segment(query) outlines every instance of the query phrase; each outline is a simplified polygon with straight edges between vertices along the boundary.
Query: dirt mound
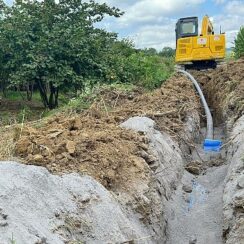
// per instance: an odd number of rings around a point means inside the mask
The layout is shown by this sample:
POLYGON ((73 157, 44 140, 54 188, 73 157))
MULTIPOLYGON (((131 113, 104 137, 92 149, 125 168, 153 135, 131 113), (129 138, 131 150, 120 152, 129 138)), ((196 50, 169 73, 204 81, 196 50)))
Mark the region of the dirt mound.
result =
POLYGON ((233 61, 219 66, 216 70, 201 71, 190 71, 193 75, 202 85, 207 99, 210 106, 214 111, 213 112, 215 119, 215 123, 221 123, 232 118, 233 122, 234 122, 244 114, 244 60, 233 61))
POLYGON ((88 103, 92 102, 91 98, 95 97, 97 102, 98 103, 106 109, 104 106, 106 106, 109 110, 117 108, 123 106, 126 102, 131 101, 137 97, 138 96, 142 95, 146 91, 141 87, 129 87, 127 88, 125 84, 124 86, 126 87, 120 88, 122 87, 112 86, 103 86, 99 88, 94 90, 93 95, 92 97, 91 96, 87 97, 87 101, 88 103))
POLYGON ((130 182, 139 178, 144 178, 148 173, 146 161, 139 156, 141 149, 148 151, 147 139, 142 135, 125 130, 115 125, 114 121, 109 119, 97 119, 92 116, 77 116, 70 118, 63 116, 58 116, 48 121, 44 126, 37 128, 27 127, 22 130, 22 135, 16 144, 16 154, 25 159, 28 163, 47 167, 50 171, 55 173, 60 172, 78 172, 91 175, 108 188, 123 186, 122 182, 130 182))
POLYGON ((161 88, 150 93, 135 96, 131 101, 127 98, 121 96, 122 100, 117 99, 117 103, 122 105, 113 109, 109 107, 114 98, 116 103, 116 96, 104 95, 103 102, 97 101, 87 110, 79 115, 75 115, 71 118, 67 118, 67 115, 60 114, 41 125, 37 124, 33 127, 27 126, 22 129, 21 136, 16 136, 16 145, 15 154, 29 164, 40 165, 46 167, 52 172, 58 173, 69 172, 78 172, 88 174, 92 176, 108 188, 128 187, 139 180, 147 178, 149 174, 149 168, 147 163, 152 163, 153 156, 148 150, 148 144, 147 139, 144 135, 120 128, 118 125, 130 117, 137 115, 150 117, 155 120, 160 129, 168 131, 173 134, 182 130, 185 121, 188 115, 199 107, 199 102, 192 85, 190 81, 181 76, 175 76, 164 84, 161 88), (145 153, 149 155, 145 159, 145 153))
POLYGON ((132 116, 145 116, 155 120, 157 125, 161 131, 168 131, 172 136, 181 131, 187 119, 190 114, 197 110, 200 111, 200 101, 195 92, 192 83, 186 78, 180 75, 175 75, 164 83, 161 88, 154 91, 150 93, 146 93, 136 97, 131 101, 126 103, 120 108, 112 111, 112 115, 116 115, 117 120, 121 122, 126 119, 132 116))

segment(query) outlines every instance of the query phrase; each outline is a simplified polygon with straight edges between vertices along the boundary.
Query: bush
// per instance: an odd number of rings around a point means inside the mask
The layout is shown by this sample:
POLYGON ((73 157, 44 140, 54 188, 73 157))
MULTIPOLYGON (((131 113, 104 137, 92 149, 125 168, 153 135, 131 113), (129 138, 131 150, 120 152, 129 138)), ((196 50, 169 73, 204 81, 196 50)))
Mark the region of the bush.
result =
POLYGON ((175 50, 173 48, 169 47, 165 47, 162 49, 163 50, 159 52, 159 55, 165 57, 174 57, 175 55, 175 50))
POLYGON ((116 51, 111 53, 113 54, 109 56, 110 64, 110 73, 107 78, 110 83, 116 82, 119 83, 130 83, 141 86, 148 89, 153 89, 159 87, 172 73, 174 69, 174 62, 173 58, 168 58, 162 57, 156 54, 149 54, 143 50, 136 51, 127 45, 127 49, 131 48, 131 52, 127 52, 126 56, 124 53, 119 52, 120 49, 116 48, 116 51))
POLYGON ((172 74, 173 68, 173 64, 174 64, 173 60, 163 58, 157 55, 153 55, 149 56, 144 54, 145 53, 140 52, 133 55, 129 58, 129 62, 132 66, 133 71, 135 75, 134 74, 134 78, 133 82, 142 86, 148 89, 152 89, 160 87, 163 82, 172 74))

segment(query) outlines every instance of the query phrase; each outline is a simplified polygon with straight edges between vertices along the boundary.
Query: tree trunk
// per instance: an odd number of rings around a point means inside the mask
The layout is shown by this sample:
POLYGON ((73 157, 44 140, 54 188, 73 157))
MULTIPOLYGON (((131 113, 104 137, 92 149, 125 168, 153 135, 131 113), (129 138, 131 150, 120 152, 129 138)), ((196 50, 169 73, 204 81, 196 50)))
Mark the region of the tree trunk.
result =
POLYGON ((33 90, 34 85, 32 81, 31 83, 27 83, 26 88, 26 96, 28 101, 31 101, 32 100, 33 90))
POLYGON ((55 87, 52 82, 49 84, 42 84, 44 83, 40 80, 42 79, 38 79, 37 78, 36 83, 38 86, 38 87, 42 101, 45 107, 51 109, 53 109, 57 107, 58 105, 58 94, 59 96, 58 88, 55 87), (48 89, 50 93, 48 98, 48 89))
POLYGON ((47 106, 51 109, 53 109, 57 107, 58 105, 58 87, 57 89, 54 85, 53 87, 53 83, 50 83, 50 91, 49 102, 49 106, 47 106))
POLYGON ((49 105, 47 95, 47 90, 45 89, 45 85, 43 85, 43 84, 41 80, 42 79, 36 79, 36 83, 38 86, 38 87, 40 94, 43 104, 46 108, 50 106, 49 105))

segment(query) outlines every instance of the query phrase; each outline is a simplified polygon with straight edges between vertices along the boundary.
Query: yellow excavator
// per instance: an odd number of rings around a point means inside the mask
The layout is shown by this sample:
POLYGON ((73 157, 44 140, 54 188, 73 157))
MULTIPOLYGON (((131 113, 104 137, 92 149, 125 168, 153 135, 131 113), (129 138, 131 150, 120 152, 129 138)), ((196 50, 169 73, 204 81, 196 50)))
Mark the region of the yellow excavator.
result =
POLYGON ((182 65, 186 67, 208 68, 210 67, 215 68, 218 61, 223 60, 225 57, 226 44, 225 37, 225 33, 215 34, 214 31, 213 26, 208 16, 203 16, 202 25, 200 36, 198 29, 198 17, 191 17, 183 18, 179 19, 176 25, 176 56, 175 60, 177 64, 182 65))

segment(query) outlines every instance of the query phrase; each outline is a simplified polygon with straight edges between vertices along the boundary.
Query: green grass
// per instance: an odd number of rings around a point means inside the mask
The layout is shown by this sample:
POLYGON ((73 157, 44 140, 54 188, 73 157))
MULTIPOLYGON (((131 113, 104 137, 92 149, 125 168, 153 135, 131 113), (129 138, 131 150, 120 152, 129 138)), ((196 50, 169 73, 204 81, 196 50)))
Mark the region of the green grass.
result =
POLYGON ((2 111, 1 114, 0 122, 0 126, 5 125, 10 125, 15 123, 16 122, 15 118, 14 118, 12 113, 7 111, 2 111))
POLYGON ((44 115, 45 109, 44 111, 36 110, 32 109, 27 106, 22 107, 24 108, 14 111, 1 111, 0 124, 0 126, 10 125, 18 123, 24 123, 27 121, 36 120, 41 118, 45 116, 44 115))
MULTIPOLYGON (((8 99, 14 101, 26 100, 26 92, 22 92, 21 90, 21 92, 8 90, 6 93, 6 99, 8 99)), ((32 101, 35 101, 42 102, 38 91, 34 91, 36 92, 33 92, 32 101)))
MULTIPOLYGON (((6 96, 5 98, 12 101, 26 101, 26 92, 21 91, 21 92, 9 90, 6 92, 6 96)), ((68 95, 61 93, 60 92, 59 98, 59 102, 61 105, 66 104, 69 102, 69 95, 68 95)), ((33 93, 31 102, 37 102, 42 103, 41 97, 40 96, 39 91, 34 91, 33 93)), ((4 97, 3 95, 2 97, 4 97)))

